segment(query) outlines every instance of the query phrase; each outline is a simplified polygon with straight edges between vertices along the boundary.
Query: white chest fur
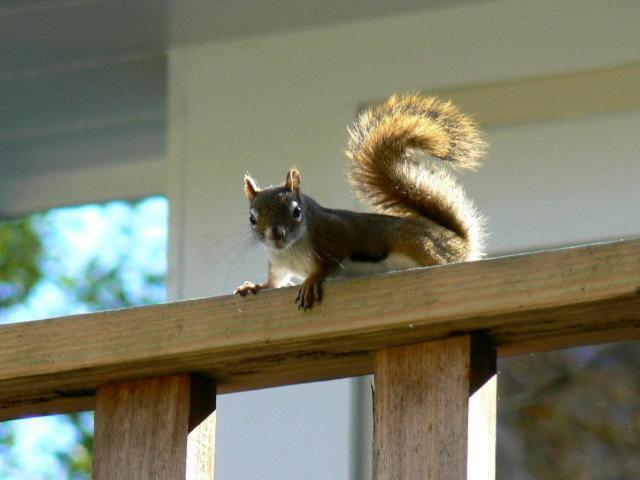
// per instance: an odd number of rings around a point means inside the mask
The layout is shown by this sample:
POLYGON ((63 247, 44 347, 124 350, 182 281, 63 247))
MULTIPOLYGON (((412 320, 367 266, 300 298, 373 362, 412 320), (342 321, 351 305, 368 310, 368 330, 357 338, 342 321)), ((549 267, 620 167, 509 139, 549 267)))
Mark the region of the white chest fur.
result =
POLYGON ((298 283, 308 277, 313 270, 314 264, 313 251, 307 237, 302 237, 287 249, 270 249, 269 254, 271 266, 274 276, 277 280, 278 286, 284 286, 294 283, 298 283))
MULTIPOLYGON (((314 268, 314 253, 308 240, 304 237, 287 249, 271 249, 269 254, 271 262, 271 266, 277 286, 284 286, 299 283, 308 277, 314 268)), ((362 262, 345 259, 341 262, 339 270, 332 277, 353 277, 414 268, 419 266, 416 262, 401 254, 391 254, 383 260, 378 262, 362 262)))

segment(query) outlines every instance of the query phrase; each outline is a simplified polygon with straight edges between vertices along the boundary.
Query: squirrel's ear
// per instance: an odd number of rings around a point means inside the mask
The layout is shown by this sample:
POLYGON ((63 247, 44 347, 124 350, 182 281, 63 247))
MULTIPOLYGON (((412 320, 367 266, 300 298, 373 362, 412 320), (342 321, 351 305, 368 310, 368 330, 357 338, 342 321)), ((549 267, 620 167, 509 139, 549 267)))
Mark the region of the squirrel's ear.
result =
POLYGON ((244 177, 244 191, 246 196, 251 202, 259 191, 259 189, 254 179, 247 173, 244 177))
POLYGON ((300 174, 298 170, 293 168, 288 171, 286 179, 285 186, 289 191, 294 192, 299 192, 301 180, 300 174))

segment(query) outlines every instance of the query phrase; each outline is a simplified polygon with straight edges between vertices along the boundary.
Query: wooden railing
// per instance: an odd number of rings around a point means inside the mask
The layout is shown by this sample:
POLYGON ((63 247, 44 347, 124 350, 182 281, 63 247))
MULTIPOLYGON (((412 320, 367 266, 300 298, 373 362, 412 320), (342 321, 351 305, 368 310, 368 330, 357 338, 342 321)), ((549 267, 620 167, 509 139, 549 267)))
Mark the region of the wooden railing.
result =
POLYGON ((374 476, 378 480, 494 478, 495 448, 496 356, 518 354, 640 337, 640 240, 628 240, 327 283, 324 304, 305 313, 295 309, 293 289, 267 291, 253 298, 218 297, 0 326, 0 418, 7 419, 33 415, 96 409, 94 471, 95 479, 212 479, 216 394, 349 376, 375 373, 374 476))

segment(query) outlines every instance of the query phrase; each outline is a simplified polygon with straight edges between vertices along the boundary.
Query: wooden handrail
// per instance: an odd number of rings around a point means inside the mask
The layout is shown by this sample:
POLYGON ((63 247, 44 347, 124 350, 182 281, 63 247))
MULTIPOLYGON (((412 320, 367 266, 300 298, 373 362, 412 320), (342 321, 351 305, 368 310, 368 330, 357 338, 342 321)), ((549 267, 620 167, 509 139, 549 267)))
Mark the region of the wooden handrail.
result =
POLYGON ((103 384, 194 371, 214 380, 220 393, 372 373, 374 352, 386 348, 474 333, 502 355, 516 354, 640 337, 640 240, 627 240, 465 263, 327 283, 325 302, 310 312, 296 310, 293 289, 262 292, 252 299, 224 296, 0 326, 0 419, 93 408, 96 387, 103 384))

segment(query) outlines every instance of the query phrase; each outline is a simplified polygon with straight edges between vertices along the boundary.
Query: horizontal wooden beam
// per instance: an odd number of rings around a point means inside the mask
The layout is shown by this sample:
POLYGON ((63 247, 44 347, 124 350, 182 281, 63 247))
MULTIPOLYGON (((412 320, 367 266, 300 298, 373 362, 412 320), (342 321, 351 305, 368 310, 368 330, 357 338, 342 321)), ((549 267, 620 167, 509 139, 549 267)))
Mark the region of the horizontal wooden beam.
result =
POLYGON ((632 111, 640 108, 640 90, 637 86, 640 73, 640 62, 610 68, 499 82, 439 90, 433 90, 429 92, 444 98, 453 100, 463 112, 473 115, 475 120, 484 128, 497 126, 576 118, 597 115, 632 111))
POLYGON ((295 309, 295 289, 269 290, 250 298, 227 296, 0 326, 0 418, 16 418, 21 416, 91 408, 95 389, 100 384, 186 372, 200 373, 214 379, 221 393, 344 377, 373 372, 373 351, 476 332, 502 356, 640 337, 640 240, 629 240, 394 273, 373 277, 327 282, 324 303, 308 313, 295 309))

